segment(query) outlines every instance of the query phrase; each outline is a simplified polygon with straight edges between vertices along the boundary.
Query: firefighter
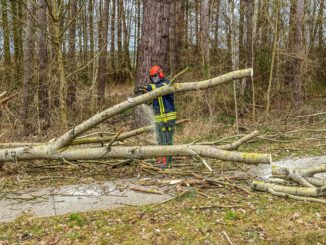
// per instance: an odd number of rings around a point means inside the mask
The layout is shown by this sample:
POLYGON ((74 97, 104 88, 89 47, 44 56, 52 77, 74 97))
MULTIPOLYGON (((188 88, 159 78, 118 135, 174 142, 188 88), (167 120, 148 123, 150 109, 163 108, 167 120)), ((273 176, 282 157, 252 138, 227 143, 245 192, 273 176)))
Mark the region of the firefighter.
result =
MULTIPOLYGON (((154 114, 155 130, 157 142, 160 145, 173 145, 173 138, 176 122, 176 114, 174 100, 174 94, 172 93, 157 98, 153 100, 152 105, 154 114)), ((151 82, 146 88, 147 92, 157 89, 170 83, 168 79, 166 79, 162 69, 160 66, 153 66, 150 70, 149 77, 151 82)), ((172 156, 165 156, 163 157, 158 157, 156 160, 157 164, 162 168, 166 168, 171 167, 172 161, 172 156)))

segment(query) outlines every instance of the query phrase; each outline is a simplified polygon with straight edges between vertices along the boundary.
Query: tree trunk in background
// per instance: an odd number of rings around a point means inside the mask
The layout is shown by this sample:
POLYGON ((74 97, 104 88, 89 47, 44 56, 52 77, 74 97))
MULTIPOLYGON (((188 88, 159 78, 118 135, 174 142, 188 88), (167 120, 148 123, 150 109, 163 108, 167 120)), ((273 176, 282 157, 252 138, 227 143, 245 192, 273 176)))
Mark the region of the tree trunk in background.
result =
POLYGON ((123 75, 124 73, 124 78, 123 82, 129 82, 132 78, 131 64, 130 60, 129 47, 129 40, 130 36, 128 32, 126 20, 125 7, 123 4, 123 0, 119 0, 121 1, 121 13, 122 21, 123 41, 123 57, 124 63, 123 61, 124 66, 123 75))
POLYGON ((59 78, 59 103, 61 126, 66 129, 68 125, 67 112, 66 102, 67 92, 67 80, 66 82, 64 63, 62 48, 62 36, 60 24, 62 16, 62 11, 57 4, 57 0, 51 0, 50 9, 49 9, 51 18, 52 16, 53 44, 54 57, 55 59, 57 68, 56 71, 59 78))
POLYGON ((2 14, 2 18, 3 40, 4 58, 5 78, 6 82, 9 84, 10 84, 11 76, 11 63, 10 44, 10 39, 9 41, 10 36, 8 19, 7 8, 7 0, 1 0, 2 14))
POLYGON ((183 52, 185 39, 185 25, 184 4, 184 0, 177 0, 172 2, 170 6, 169 23, 169 34, 170 38, 169 42, 170 54, 170 75, 171 77, 180 69, 181 65, 181 57, 183 52))
POLYGON ((225 19, 226 24, 225 25, 225 29, 227 37, 226 36, 227 47, 227 51, 228 55, 226 59, 227 59, 225 63, 227 64, 227 69, 232 70, 233 68, 233 42, 232 44, 233 36, 232 32, 233 30, 233 14, 232 1, 228 0, 227 12, 225 15, 226 21, 225 19))
POLYGON ((323 35, 324 31, 324 20, 323 15, 325 7, 325 2, 324 0, 320 0, 320 3, 318 17, 318 27, 319 25, 318 32, 318 46, 320 50, 323 46, 323 39, 325 35, 323 35))
POLYGON ((115 18, 116 14, 116 0, 112 0, 111 18, 111 32, 110 49, 111 57, 110 56, 111 63, 111 80, 114 81, 116 80, 116 73, 115 50, 115 26, 116 22, 115 18))
POLYGON ((297 1, 292 4, 295 4, 295 11, 294 22, 292 23, 294 26, 293 40, 293 44, 292 53, 297 57, 293 60, 292 65, 292 81, 291 81, 293 88, 293 101, 295 108, 298 108, 299 106, 302 102, 302 76, 301 72, 302 58, 304 58, 304 51, 302 45, 302 29, 304 14, 303 16, 304 4, 304 0, 295 0, 297 1))
MULTIPOLYGON (((69 72, 74 72, 76 67, 76 19, 77 9, 77 1, 75 0, 70 0, 69 19, 69 21, 72 21, 69 32, 69 51, 68 56, 69 68, 69 72)), ((67 106, 71 111, 73 108, 73 104, 75 100, 76 92, 76 75, 72 75, 74 76, 70 76, 70 78, 68 82, 67 95, 67 106)))
MULTIPOLYGON (((142 31, 140 40, 139 45, 139 50, 137 60, 137 77, 136 88, 145 85, 149 83, 149 79, 148 77, 150 68, 155 65, 158 65, 165 69, 168 62, 168 58, 167 54, 169 49, 168 48, 169 35, 168 30, 168 18, 167 18, 170 8, 170 2, 166 0, 153 1, 149 0, 144 0, 144 9, 142 31)), ((144 112, 140 109, 136 109, 134 114, 135 124, 139 126, 149 122, 140 121, 145 118, 146 112, 144 112)))
POLYGON ((279 32, 278 28, 279 18, 278 19, 279 13, 279 0, 276 0, 276 2, 274 6, 275 21, 274 28, 274 35, 273 33, 274 38, 273 43, 272 56, 271 61, 269 78, 267 91, 266 94, 266 99, 265 114, 268 116, 270 112, 270 98, 272 86, 273 74, 274 70, 274 66, 275 58, 278 46, 279 38, 279 32))
POLYGON ((35 16, 35 6, 32 2, 32 0, 27 0, 27 5, 28 13, 26 16, 26 32, 23 46, 24 52, 24 66, 23 89, 23 93, 22 116, 24 131, 24 135, 28 135, 34 131, 34 128, 32 128, 33 123, 31 118, 29 118, 30 114, 30 109, 34 107, 32 104, 34 95, 33 76, 33 72, 34 68, 33 66, 34 44, 34 24, 33 19, 35 16))
POLYGON ((48 70, 48 54, 47 35, 45 31, 47 30, 47 22, 46 9, 47 11, 45 0, 38 0, 39 7, 37 15, 38 22, 42 31, 38 32, 38 58, 37 60, 39 69, 38 86, 38 103, 39 111, 38 109, 39 121, 39 127, 42 131, 47 129, 50 125, 50 115, 48 83, 49 82, 47 78, 48 70))
POLYGON ((215 0, 216 2, 215 1, 216 11, 215 18, 214 35, 214 43, 217 56, 218 54, 219 42, 218 38, 219 40, 219 29, 220 13, 220 8, 221 0, 215 0))
MULTIPOLYGON (((94 51, 95 53, 94 42, 94 4, 93 0, 89 0, 88 7, 88 13, 89 31, 89 38, 90 54, 89 56, 90 60, 94 58, 94 51)), ((95 61, 93 60, 89 68, 89 71, 91 71, 92 77, 92 82, 95 75, 95 61)))
POLYGON ((195 51, 195 55, 198 55, 200 50, 200 31, 199 24, 200 10, 200 5, 201 1, 197 0, 195 0, 195 30, 196 42, 195 51))
MULTIPOLYGON (((245 0, 240 0, 240 4, 239 23, 239 41, 238 39, 239 45, 239 68, 243 68, 246 66, 245 57, 244 41, 244 35, 245 27, 244 23, 245 9, 245 0)), ((243 86, 241 86, 240 93, 242 95, 244 94, 244 90, 243 86)))
POLYGON ((201 3, 201 14, 200 19, 201 17, 200 26, 200 37, 201 53, 202 67, 204 72, 209 78, 210 74, 209 67, 210 62, 209 58, 210 44, 209 39, 210 41, 209 28, 209 0, 203 0, 201 3))
POLYGON ((21 5, 21 3, 19 4, 15 1, 10 1, 11 5, 11 11, 13 16, 16 16, 16 18, 14 17, 12 21, 13 25, 13 30, 14 50, 15 71, 13 78, 15 82, 15 84, 20 84, 22 75, 22 56, 23 52, 21 35, 22 31, 22 26, 19 20, 20 19, 22 19, 21 14, 22 16, 21 11, 19 5, 21 5))
MULTIPOLYGON (((244 39, 245 25, 244 26, 245 18, 245 12, 246 8, 245 4, 245 0, 240 0, 240 4, 239 23, 239 38, 238 42, 239 52, 239 68, 245 68, 246 66, 246 50, 244 45, 245 41, 244 39)), ((243 100, 246 87, 246 80, 244 79, 242 79, 240 85, 239 92, 241 96, 240 97, 241 102, 245 101, 243 100)), ((240 106, 244 104, 242 103, 240 103, 240 106)))
POLYGON ((170 36, 169 45, 170 51, 169 60, 169 64, 170 74, 172 77, 176 70, 177 49, 181 47, 178 47, 176 42, 177 38, 176 21, 177 23, 176 16, 176 3, 179 1, 177 0, 170 4, 170 10, 169 33, 169 38, 170 36))
POLYGON ((101 28, 100 32, 101 34, 99 38, 99 49, 101 52, 99 60, 99 66, 98 71, 99 69, 98 84, 97 96, 98 98, 98 105, 99 105, 104 101, 106 84, 108 80, 108 74, 107 53, 107 47, 108 33, 109 11, 109 1, 104 1, 104 5, 101 17, 101 24, 100 28, 101 28))
POLYGON ((88 35, 89 31, 87 27, 87 9, 84 4, 81 3, 79 7, 79 8, 83 8, 82 12, 81 13, 82 26, 83 34, 83 49, 84 64, 87 60, 89 48, 88 39, 88 35))
MULTIPOLYGON (((245 45, 242 45, 243 49, 240 53, 240 60, 243 66, 240 68, 246 68, 250 66, 251 66, 252 50, 251 51, 252 37, 252 20, 254 8, 254 1, 252 0, 242 0, 241 2, 242 6, 245 10, 246 28, 246 32, 245 45)), ((250 78, 246 78, 242 80, 241 88, 240 91, 241 95, 245 95, 243 94, 248 93, 251 88, 250 84, 251 84, 250 78)))
POLYGON ((117 61, 116 65, 117 69, 118 81, 123 81, 123 74, 124 62, 122 48, 122 1, 124 0, 118 0, 118 4, 117 15, 118 13, 117 20, 117 61))

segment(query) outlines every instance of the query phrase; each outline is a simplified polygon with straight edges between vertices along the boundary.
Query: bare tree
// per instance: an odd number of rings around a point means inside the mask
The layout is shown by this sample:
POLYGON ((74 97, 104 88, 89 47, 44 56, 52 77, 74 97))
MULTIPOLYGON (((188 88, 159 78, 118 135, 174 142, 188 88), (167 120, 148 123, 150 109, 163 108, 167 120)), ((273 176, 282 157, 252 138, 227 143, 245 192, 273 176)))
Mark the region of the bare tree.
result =
POLYGON ((201 18, 200 27, 201 25, 200 32, 200 36, 201 54, 202 66, 204 70, 207 70, 209 77, 209 52, 210 48, 209 42, 210 38, 209 33, 209 2, 208 0, 204 0, 202 1, 201 2, 201 18))
POLYGON ((7 0, 1 0, 2 19, 3 39, 4 56, 5 74, 5 78, 10 84, 11 74, 11 61, 10 46, 10 42, 9 38, 10 36, 8 19, 7 8, 7 0))
POLYGON ((22 25, 20 21, 18 21, 22 19, 22 9, 21 5, 22 5, 21 1, 17 2, 18 1, 10 1, 11 7, 11 12, 13 17, 12 21, 13 33, 13 38, 14 56, 15 68, 14 79, 16 84, 19 84, 21 80, 22 74, 22 62, 23 54, 22 33, 22 25))
POLYGON ((111 17, 111 26, 110 47, 110 51, 111 57, 110 55, 111 69, 111 78, 114 82, 115 79, 116 73, 115 63, 116 65, 115 58, 115 34, 116 10, 116 0, 112 0, 111 17))
MULTIPOLYGON (((68 57, 69 61, 69 69, 71 73, 72 71, 73 73, 76 62, 76 56, 75 52, 76 48, 76 17, 75 19, 77 12, 77 1, 75 0, 70 0, 69 15, 70 15, 71 23, 69 33, 69 53, 68 57)), ((70 110, 71 109, 73 108, 73 104, 75 100, 76 88, 76 76, 74 75, 70 76, 70 80, 68 81, 67 96, 67 106, 70 110)))
POLYGON ((303 23, 304 5, 304 0, 297 0, 292 2, 292 6, 293 14, 291 24, 291 30, 292 32, 289 38, 291 38, 290 43, 290 48, 292 52, 295 56, 291 63, 291 71, 290 82, 292 85, 293 92, 292 97, 294 105, 297 109, 302 102, 302 78, 301 69, 302 59, 304 55, 304 51, 302 47, 302 27, 303 23))
POLYGON ((100 103, 104 101, 105 90, 107 81, 108 81, 108 73, 107 52, 107 47, 108 33, 109 11, 109 1, 104 1, 103 12, 102 10, 101 17, 101 23, 99 33, 100 33, 99 40, 99 46, 100 52, 99 65, 98 88, 97 92, 98 102, 100 103))
POLYGON ((29 13, 26 17, 27 18, 26 25, 26 32, 23 46, 24 50, 24 65, 23 88, 23 94, 22 115, 24 130, 25 135, 31 134, 33 130, 32 126, 33 122, 28 118, 31 110, 34 94, 34 88, 32 83, 33 79, 33 70, 34 48, 34 27, 33 29, 34 23, 33 18, 35 18, 35 6, 31 0, 27 0, 27 9, 29 13))
POLYGON ((46 9, 47 11, 45 0, 39 0, 39 8, 37 11, 37 19, 40 26, 41 31, 38 32, 38 61, 37 59, 39 69, 38 86, 38 100, 40 127, 41 130, 46 130, 50 125, 49 100, 48 81, 47 77, 48 71, 48 56, 47 33, 46 35, 47 27, 47 22, 46 9))

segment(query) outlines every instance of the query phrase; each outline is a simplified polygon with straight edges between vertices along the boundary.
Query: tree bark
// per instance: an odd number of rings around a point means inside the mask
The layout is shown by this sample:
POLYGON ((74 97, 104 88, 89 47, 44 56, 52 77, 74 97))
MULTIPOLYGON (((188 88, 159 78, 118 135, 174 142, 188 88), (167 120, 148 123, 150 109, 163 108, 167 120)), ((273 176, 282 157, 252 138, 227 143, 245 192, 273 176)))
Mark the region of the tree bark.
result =
MULTIPOLYGON (((170 6, 170 2, 166 0, 160 0, 156 1, 144 0, 144 7, 142 31, 138 49, 137 66, 137 75, 136 88, 140 87, 149 83, 149 79, 148 76, 150 68, 155 65, 158 65, 165 69, 168 63, 168 44, 169 40, 168 25, 168 17, 170 6)), ((135 126, 137 127, 146 125, 148 122, 141 119, 145 119, 146 111, 140 107, 134 111, 134 116, 135 126)))
POLYGON ((204 0, 202 1, 201 2, 201 18, 200 27, 201 25, 200 32, 200 46, 201 44, 202 67, 208 77, 210 76, 209 67, 209 61, 210 45, 209 39, 210 41, 209 28, 209 2, 208 0, 204 0))
POLYGON ((10 1, 11 5, 11 7, 12 15, 16 17, 12 20, 13 29, 14 49, 15 72, 14 76, 15 84, 20 84, 22 76, 22 57, 23 51, 21 35, 22 31, 22 25, 18 19, 22 19, 20 7, 19 6, 20 4, 15 1, 10 1))
POLYGON ((98 84, 97 93, 98 101, 98 105, 101 105, 104 100, 105 94, 106 84, 108 80, 108 74, 107 53, 107 47, 108 33, 109 11, 109 1, 104 1, 104 5, 102 14, 100 18, 101 18, 100 34, 99 41, 99 50, 101 50, 101 52, 99 60, 99 66, 98 71, 99 69, 98 84))
POLYGON ((2 16, 3 42, 4 56, 5 76, 6 81, 7 79, 8 84, 10 84, 11 76, 11 63, 10 44, 10 37, 9 26, 7 10, 7 0, 1 0, 2 6, 2 16))
POLYGON ((214 158, 227 161, 241 162, 250 164, 271 163, 271 155, 269 154, 248 153, 229 151, 218 149, 212 146, 190 145, 174 145, 172 146, 112 146, 109 151, 107 147, 87 148, 79 149, 68 148, 63 151, 54 153, 48 152, 46 146, 34 146, 29 148, 4 149, 0 149, 0 162, 22 160, 39 159, 58 160, 62 159, 69 160, 88 160, 114 158, 131 158, 142 159, 152 157, 156 157, 164 155, 177 156, 194 156, 194 152, 199 155, 205 157, 214 158))
MULTIPOLYGON (((67 97, 67 83, 65 74, 64 61, 62 49, 62 41, 63 33, 61 33, 61 28, 60 23, 62 16, 62 8, 59 9, 58 4, 56 0, 51 0, 49 7, 50 16, 52 17, 52 25, 53 35, 52 37, 54 49, 53 48, 56 64, 57 65, 56 72, 58 73, 59 81, 59 103, 60 117, 61 125, 64 129, 68 127, 67 109, 66 103, 67 97)), ((62 7, 62 5, 59 6, 62 7)))
POLYGON ((44 131, 50 126, 50 113, 48 83, 49 82, 47 78, 48 70, 48 53, 47 36, 46 32, 47 28, 46 4, 45 0, 39 0, 38 21, 40 25, 42 31, 38 33, 38 64, 39 68, 38 87, 38 101, 39 111, 40 129, 44 131))
MULTIPOLYGON (((69 39, 69 53, 68 57, 69 67, 70 72, 74 71, 76 67, 76 22, 77 6, 77 1, 75 0, 70 0, 70 7, 69 11, 70 21, 72 21, 71 26, 70 24, 69 39)), ((76 95, 76 76, 74 75, 75 76, 71 76, 69 82, 68 80, 67 97, 67 106, 71 111, 73 108, 73 104, 75 100, 76 95)))
POLYGON ((298 108, 302 103, 302 77, 301 73, 302 59, 304 54, 304 50, 302 48, 302 32, 303 18, 304 0, 296 0, 295 3, 295 19, 293 24, 294 26, 294 39, 293 41, 294 45, 292 51, 293 54, 296 54, 296 58, 293 60, 292 65, 292 77, 293 97, 293 101, 295 108, 298 108))
POLYGON ((30 113, 32 106, 34 94, 33 79, 34 42, 34 30, 33 26, 34 26, 33 18, 35 18, 35 7, 31 0, 27 0, 27 7, 29 14, 27 14, 26 33, 24 43, 24 71, 23 86, 22 117, 24 130, 24 134, 28 135, 35 130, 32 126, 33 125, 30 119, 29 120, 30 113))

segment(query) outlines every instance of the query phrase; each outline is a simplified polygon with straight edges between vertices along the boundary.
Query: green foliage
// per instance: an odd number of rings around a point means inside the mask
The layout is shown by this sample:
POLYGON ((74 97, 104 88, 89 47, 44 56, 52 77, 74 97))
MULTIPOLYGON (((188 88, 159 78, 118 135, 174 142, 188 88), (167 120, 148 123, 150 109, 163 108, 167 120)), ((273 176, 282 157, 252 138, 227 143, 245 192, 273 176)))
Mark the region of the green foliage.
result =
POLYGON ((76 213, 73 213, 69 215, 68 220, 71 224, 75 224, 79 226, 83 226, 85 222, 85 220, 80 214, 76 213))
POLYGON ((224 218, 226 220, 236 220, 240 218, 238 217, 240 217, 238 213, 232 210, 229 210, 225 213, 224 218))

